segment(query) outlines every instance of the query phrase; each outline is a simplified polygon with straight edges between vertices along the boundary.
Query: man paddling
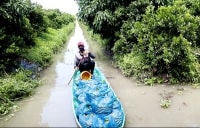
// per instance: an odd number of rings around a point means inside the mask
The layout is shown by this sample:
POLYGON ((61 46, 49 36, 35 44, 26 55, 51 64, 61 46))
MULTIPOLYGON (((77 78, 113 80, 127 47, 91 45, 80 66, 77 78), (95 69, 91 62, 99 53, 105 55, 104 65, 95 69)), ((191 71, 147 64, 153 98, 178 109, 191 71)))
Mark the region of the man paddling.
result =
POLYGON ((83 42, 78 42, 78 46, 79 50, 75 55, 75 57, 74 68, 76 69, 78 68, 80 72, 87 71, 89 71, 93 76, 94 66, 95 68, 95 63, 93 59, 95 59, 95 56, 90 52, 86 50, 85 51, 84 44, 83 42))

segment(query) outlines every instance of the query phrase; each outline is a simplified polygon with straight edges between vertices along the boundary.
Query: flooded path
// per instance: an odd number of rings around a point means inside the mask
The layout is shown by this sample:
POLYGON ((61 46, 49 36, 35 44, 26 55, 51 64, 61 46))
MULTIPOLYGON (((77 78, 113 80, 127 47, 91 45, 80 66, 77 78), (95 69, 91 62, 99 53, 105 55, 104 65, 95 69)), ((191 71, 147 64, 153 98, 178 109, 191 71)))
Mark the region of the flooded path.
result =
POLYGON ((200 127, 200 102, 198 101, 200 97, 200 90, 191 87, 162 85, 150 87, 151 86, 145 86, 138 83, 125 77, 104 58, 105 55, 102 53, 96 42, 86 40, 78 23, 76 23, 76 28, 71 38, 61 53, 54 58, 54 63, 41 74, 43 85, 37 88, 34 96, 24 99, 17 104, 20 106, 21 110, 13 114, 11 114, 0 120, 0 127, 77 127, 73 115, 71 96, 71 86, 67 85, 74 71, 73 66, 74 58, 74 54, 77 50, 76 42, 80 41, 86 42, 90 43, 87 47, 96 55, 96 66, 98 66, 104 74, 114 91, 121 101, 126 113, 126 120, 125 127, 200 127), (171 101, 169 108, 165 109, 160 106, 160 101, 164 96, 169 98, 171 101))

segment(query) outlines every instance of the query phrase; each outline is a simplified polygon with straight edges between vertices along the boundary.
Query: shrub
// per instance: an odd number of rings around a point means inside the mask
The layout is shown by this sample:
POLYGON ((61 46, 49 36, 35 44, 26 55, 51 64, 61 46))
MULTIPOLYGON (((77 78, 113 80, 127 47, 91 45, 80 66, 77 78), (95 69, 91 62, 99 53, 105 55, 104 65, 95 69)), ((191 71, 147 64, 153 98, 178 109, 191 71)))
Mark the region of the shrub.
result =
POLYGON ((160 7, 154 14, 153 8, 149 7, 146 12, 141 22, 136 22, 134 26, 134 32, 138 38, 138 46, 144 54, 144 63, 147 64, 154 75, 168 74, 170 76, 175 78, 179 81, 194 82, 194 78, 197 77, 199 80, 199 72, 197 69, 197 65, 196 58, 193 54, 192 49, 192 44, 194 44, 197 38, 196 32, 199 26, 198 20, 195 16, 191 15, 189 10, 183 5, 179 6, 175 5, 166 7, 160 7))

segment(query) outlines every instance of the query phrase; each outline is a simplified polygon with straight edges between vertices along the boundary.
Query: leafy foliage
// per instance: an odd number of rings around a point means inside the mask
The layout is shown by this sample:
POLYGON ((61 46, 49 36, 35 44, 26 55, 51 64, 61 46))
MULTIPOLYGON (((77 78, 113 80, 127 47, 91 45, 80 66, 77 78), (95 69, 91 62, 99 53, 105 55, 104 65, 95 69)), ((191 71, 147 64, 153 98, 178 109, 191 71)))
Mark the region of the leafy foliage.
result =
POLYGON ((103 0, 79 0, 78 3, 80 8, 79 9, 78 18, 82 21, 87 23, 89 27, 93 29, 94 32, 99 34, 104 38, 105 38, 110 41, 109 42, 105 47, 110 50, 114 44, 115 38, 115 33, 120 29, 120 25, 122 24, 118 24, 122 21, 119 22, 115 17, 114 13, 117 8, 122 6, 126 6, 130 4, 131 1, 117 0, 119 1, 103 0))
POLYGON ((46 17, 49 19, 48 26, 55 29, 59 29, 63 27, 71 22, 72 22, 76 19, 71 15, 66 13, 62 13, 60 10, 56 9, 49 9, 45 11, 46 17))
POLYGON ((147 53, 143 56, 145 56, 144 63, 150 66, 153 70, 152 70, 154 74, 161 74, 166 73, 173 77, 177 78, 180 81, 184 80, 187 81, 192 81, 192 78, 196 77, 198 73, 195 67, 196 60, 195 56, 191 53, 191 45, 195 43, 197 36, 195 32, 199 28, 198 19, 194 16, 190 15, 189 10, 184 6, 179 6, 178 8, 176 4, 172 6, 164 7, 160 7, 156 13, 152 13, 151 9, 147 10, 146 14, 141 22, 135 23, 135 33, 138 37, 138 41, 141 51, 147 53))
POLYGON ((31 79, 29 76, 31 73, 30 71, 25 71, 19 70, 16 74, 12 74, 8 76, 5 77, 7 78, 0 78, 0 97, 1 95, 0 102, 0 115, 4 115, 8 113, 11 109, 11 106, 15 104, 12 102, 20 99, 26 96, 28 96, 32 94, 35 87, 39 86, 40 82, 36 80, 31 79))
MULTIPOLYGON (((153 73, 145 78, 150 78, 154 76, 166 76, 172 79, 176 79, 176 82, 199 82, 199 75, 198 64, 194 55, 192 51, 192 45, 196 44, 197 37, 197 33, 199 26, 199 18, 191 15, 189 10, 184 6, 179 6, 175 5, 166 7, 162 6, 154 13, 154 7, 150 6, 148 7, 144 16, 142 20, 135 23, 132 32, 133 36, 137 37, 136 45, 138 49, 132 49, 138 51, 138 53, 135 53, 135 56, 142 55, 139 53, 144 53, 142 62, 148 67, 147 72, 153 73)), ((135 71, 131 68, 127 69, 135 71)), ((137 63, 135 61, 131 63, 137 63)), ((120 63, 124 63, 124 61, 120 63)))
POLYGON ((79 18, 83 21, 87 23, 89 27, 93 29, 93 32, 100 34, 102 38, 108 40, 104 47, 113 51, 113 58, 118 67, 122 70, 124 74, 131 77, 136 75, 142 81, 149 84, 156 82, 168 81, 172 83, 185 82, 199 82, 199 61, 197 61, 199 52, 198 53, 200 39, 199 10, 200 5, 198 0, 155 0, 151 1, 147 0, 120 1, 113 7, 108 7, 109 3, 105 1, 99 2, 96 0, 82 0, 78 2, 80 7, 79 18))
POLYGON ((66 13, 62 13, 58 10, 56 9, 52 10, 48 10, 42 9, 42 6, 38 4, 33 3, 32 4, 30 0, 9 0, 5 1, 1 1, 0 10, 0 53, 1 51, 0 58, 0 70, 3 71, 3 70, 8 71, 12 71, 12 68, 17 68, 17 61, 19 57, 23 54, 24 54, 25 49, 32 47, 36 44, 35 40, 41 33, 46 31, 49 27, 57 29, 61 28, 67 25, 75 20, 74 16, 71 15, 66 13))
POLYGON ((123 24, 127 22, 130 23, 135 21, 141 19, 142 15, 145 11, 146 6, 150 5, 154 5, 158 7, 161 5, 164 5, 171 4, 173 0, 156 0, 152 1, 148 0, 140 0, 128 1, 120 0, 116 1, 106 0, 80 0, 78 1, 79 7, 80 12, 79 10, 78 16, 79 20, 80 20, 87 23, 89 27, 93 29, 94 32, 99 34, 104 38, 110 41, 109 42, 105 47, 111 50, 114 45, 115 41, 119 39, 120 30, 123 24))
MULTIPOLYGON (((123 17, 123 19, 128 19, 124 21, 121 26, 120 31, 118 35, 118 39, 115 43, 114 47, 112 49, 113 52, 119 54, 119 55, 122 54, 130 53, 134 45, 134 43, 137 43, 137 39, 135 35, 134 34, 134 24, 136 21, 140 21, 142 19, 142 15, 145 13, 146 7, 150 5, 150 2, 145 0, 141 0, 143 1, 135 1, 131 2, 129 6, 128 7, 124 9, 120 15, 118 13, 117 19, 121 17, 123 17), (127 16, 128 13, 128 18, 127 16)), ((119 10, 116 10, 116 14, 118 11, 119 10)))
POLYGON ((46 10, 43 9, 42 6, 37 4, 33 3, 31 7, 31 9, 28 15, 27 16, 31 25, 32 28, 36 35, 40 35, 42 31, 43 32, 46 31, 49 25, 49 20, 46 15, 46 10))
POLYGON ((42 9, 41 5, 31 3, 30 0, 4 0, 0 2, 0 62, 0 115, 8 114, 11 110, 16 109, 15 101, 22 98, 32 95, 35 87, 39 86, 40 82, 37 78, 39 74, 38 69, 40 69, 39 71, 45 66, 50 64, 53 54, 59 52, 63 45, 69 37, 69 34, 73 31, 75 24, 74 25, 75 17, 69 14, 62 13, 58 10, 48 10, 42 9), (52 13, 56 16, 52 18, 49 17, 52 13), (39 64, 40 68, 37 68, 39 64), (30 70, 23 69, 25 68, 30 70))
POLYGON ((54 54, 58 52, 61 49, 67 38, 66 39, 66 34, 67 34, 71 33, 74 27, 74 23, 71 23, 61 29, 56 30, 56 29, 49 28, 44 34, 44 32, 38 37, 36 41, 37 41, 35 46, 31 48, 25 50, 24 53, 24 54, 20 55, 24 58, 27 58, 29 61, 34 62, 40 65, 41 66, 45 66, 49 65, 54 54))

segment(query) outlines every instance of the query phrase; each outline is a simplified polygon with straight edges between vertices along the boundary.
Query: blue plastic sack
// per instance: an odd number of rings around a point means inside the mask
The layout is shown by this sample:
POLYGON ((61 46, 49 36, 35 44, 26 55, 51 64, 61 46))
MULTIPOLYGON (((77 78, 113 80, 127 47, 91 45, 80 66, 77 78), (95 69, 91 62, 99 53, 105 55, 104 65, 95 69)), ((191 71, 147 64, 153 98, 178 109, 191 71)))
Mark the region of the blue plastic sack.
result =
POLYGON ((89 80, 80 80, 80 79, 76 81, 76 88, 75 86, 73 92, 76 97, 77 102, 78 104, 76 110, 76 114, 80 123, 82 127, 100 127, 98 126, 105 127, 120 127, 123 122, 123 114, 121 110, 121 106, 119 101, 116 98, 115 94, 111 91, 109 90, 111 89, 104 79, 103 81, 102 78, 97 76, 96 76, 89 80))
POLYGON ((117 100, 116 99, 113 103, 113 109, 120 109, 121 107, 121 105, 119 101, 117 100))
POLYGON ((89 115, 83 114, 81 114, 79 116, 78 115, 79 121, 82 127, 90 127, 92 125, 93 117, 92 119, 93 115, 94 114, 87 114, 89 115))
POLYGON ((104 127, 105 127, 105 123, 104 120, 101 119, 100 116, 95 115, 94 114, 92 123, 91 127, 98 128, 99 126, 104 127))
POLYGON ((87 100, 87 95, 85 93, 81 93, 78 97, 78 101, 81 103, 88 101, 87 100))
POLYGON ((81 103, 77 109, 76 107, 76 114, 77 116, 85 114, 92 114, 93 112, 90 104, 88 103, 81 103))
POLYGON ((108 115, 110 116, 108 116, 104 118, 106 127, 117 128, 120 126, 118 125, 117 124, 113 118, 111 117, 113 116, 108 115))
MULTIPOLYGON (((116 125, 121 126, 121 125, 123 122, 122 123, 123 119, 123 115, 122 111, 121 111, 118 109, 113 109, 112 113, 108 116, 111 116, 109 117, 113 119, 116 125)), ((112 121, 112 123, 113 123, 113 122, 112 121)))
POLYGON ((91 102, 91 106, 94 113, 100 114, 104 113, 105 114, 111 113, 112 111, 112 104, 113 102, 111 98, 109 97, 99 97, 97 98, 91 102))

